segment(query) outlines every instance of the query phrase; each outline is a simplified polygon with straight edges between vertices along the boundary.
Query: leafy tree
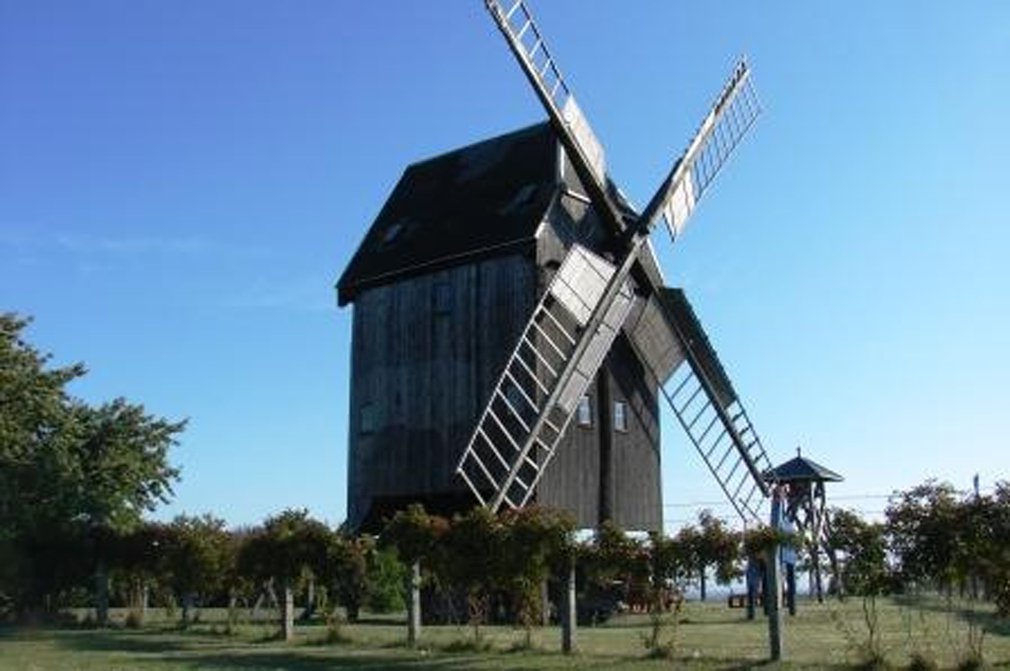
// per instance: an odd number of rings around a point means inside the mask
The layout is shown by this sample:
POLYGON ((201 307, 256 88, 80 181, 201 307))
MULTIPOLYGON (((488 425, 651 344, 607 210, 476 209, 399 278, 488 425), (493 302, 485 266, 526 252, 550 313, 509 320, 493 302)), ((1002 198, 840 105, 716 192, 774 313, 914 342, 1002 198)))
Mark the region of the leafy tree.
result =
POLYGON ((504 533, 500 520, 484 507, 475 507, 468 513, 454 518, 443 540, 448 557, 442 569, 447 582, 460 588, 466 595, 469 623, 472 628, 475 642, 481 639, 480 625, 487 620, 491 595, 499 580, 502 570, 504 533))
POLYGON ((320 577, 324 577, 328 590, 345 609, 348 621, 353 622, 358 620, 360 609, 367 596, 368 588, 368 573, 369 559, 374 550, 374 542, 368 537, 353 538, 332 534, 327 545, 325 567, 320 569, 320 577))
POLYGON ((86 373, 83 364, 49 369, 50 356, 41 353, 22 338, 29 319, 3 313, 0 317, 0 566, 0 594, 6 594, 21 613, 54 601, 50 598, 63 587, 43 553, 54 543, 79 542, 83 546, 76 558, 90 557, 99 577, 99 602, 101 606, 109 538, 139 524, 142 514, 168 499, 179 471, 168 464, 168 453, 186 422, 172 422, 147 414, 143 407, 120 399, 94 407, 68 395, 66 385, 86 373))
POLYGON ((500 587, 506 591, 511 598, 518 623, 525 629, 527 647, 531 646, 532 628, 535 623, 542 620, 540 590, 554 568, 564 566, 571 559, 574 522, 570 515, 532 506, 523 509, 508 511, 501 516, 499 571, 500 587))
POLYGON ((650 619, 650 633, 643 642, 652 657, 671 657, 676 649, 676 635, 677 615, 681 602, 680 598, 685 584, 689 578, 692 562, 697 558, 693 550, 674 538, 654 532, 650 534, 647 552, 649 579, 648 608, 650 619), (672 606, 674 613, 672 621, 675 629, 673 637, 666 644, 661 641, 662 632, 668 623, 666 613, 672 606))
POLYGON ((164 545, 164 560, 168 583, 182 604, 182 623, 185 628, 190 622, 191 610, 195 602, 205 602, 223 590, 227 583, 229 569, 233 560, 231 556, 234 546, 222 520, 207 514, 199 517, 182 515, 176 517, 166 529, 166 538, 162 541, 164 545))
POLYGON ((407 576, 406 567, 398 560, 396 552, 392 549, 376 546, 370 554, 367 569, 367 583, 366 606, 370 612, 379 613, 386 613, 404 610, 405 605, 403 594, 403 586, 407 576))
POLYGON ((997 485, 989 507, 989 533, 984 552, 986 567, 984 576, 987 593, 991 595, 996 605, 998 614, 1002 617, 1010 617, 1010 545, 1007 541, 1010 536, 1010 483, 1000 481, 997 485))
POLYGON ((144 522, 128 532, 121 534, 115 539, 110 561, 112 572, 125 583, 127 595, 126 600, 138 623, 142 622, 143 607, 146 594, 152 585, 159 583, 168 584, 166 575, 167 565, 164 559, 165 550, 169 547, 170 531, 166 525, 154 522, 144 522))
POLYGON ((956 492, 950 484, 936 482, 932 480, 900 494, 898 501, 890 504, 885 512, 891 549, 897 557, 899 570, 906 584, 932 585, 942 589, 951 589, 956 576, 956 561, 958 553, 958 537, 961 522, 956 492))
POLYGON ((618 581, 629 586, 635 576, 648 573, 642 561, 644 557, 642 544, 633 538, 628 537, 617 525, 606 520, 596 531, 591 544, 582 548, 582 556, 589 580, 601 588, 618 581))
POLYGON ((716 517, 708 510, 703 510, 699 515, 699 532, 697 542, 696 558, 699 566, 701 601, 706 600, 706 573, 711 566, 715 568, 714 574, 717 584, 727 585, 739 576, 738 564, 740 556, 738 535, 726 526, 724 521, 716 517))
POLYGON ((395 548, 399 557, 407 564, 418 562, 431 565, 436 562, 439 555, 443 554, 444 546, 441 542, 449 530, 449 522, 444 518, 428 514, 421 504, 411 504, 406 509, 398 511, 387 524, 380 537, 381 546, 395 548))
POLYGON ((842 581, 848 591, 861 597, 866 637, 861 650, 868 665, 877 668, 881 666, 884 658, 877 605, 878 597, 889 592, 893 584, 887 562, 887 547, 884 524, 865 522, 851 511, 836 510, 833 516, 833 529, 831 543, 844 557, 842 581))
POLYGON ((307 572, 317 575, 323 575, 332 533, 325 524, 308 516, 307 510, 296 510, 290 509, 267 519, 262 527, 252 533, 241 549, 238 561, 241 572, 260 584, 271 581, 280 587, 282 612, 281 627, 285 640, 293 639, 293 592, 295 584, 307 572))

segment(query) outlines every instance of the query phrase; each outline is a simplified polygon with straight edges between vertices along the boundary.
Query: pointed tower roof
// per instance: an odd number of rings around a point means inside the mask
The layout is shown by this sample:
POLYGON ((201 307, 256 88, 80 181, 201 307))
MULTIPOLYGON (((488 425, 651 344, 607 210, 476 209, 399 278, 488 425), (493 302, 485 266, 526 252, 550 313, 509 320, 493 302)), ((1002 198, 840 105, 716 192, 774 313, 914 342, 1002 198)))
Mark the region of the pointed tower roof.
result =
POLYGON ((776 480, 784 483, 801 481, 814 482, 837 482, 845 480, 842 476, 808 458, 802 456, 801 449, 797 447, 797 456, 790 460, 765 472, 764 476, 765 480, 776 480))

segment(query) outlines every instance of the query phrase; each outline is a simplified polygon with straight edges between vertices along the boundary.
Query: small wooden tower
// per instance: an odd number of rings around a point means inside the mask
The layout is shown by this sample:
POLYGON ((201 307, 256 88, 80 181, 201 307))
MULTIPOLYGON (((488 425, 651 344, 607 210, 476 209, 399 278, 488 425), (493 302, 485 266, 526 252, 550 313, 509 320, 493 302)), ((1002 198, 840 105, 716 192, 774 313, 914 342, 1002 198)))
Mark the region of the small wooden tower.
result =
POLYGON ((833 572, 837 574, 837 566, 833 552, 827 542, 830 530, 830 520, 826 505, 825 484, 829 482, 839 482, 845 480, 842 476, 802 455, 801 448, 797 447, 797 456, 765 473, 766 480, 777 482, 786 488, 786 518, 791 521, 797 533, 801 534, 811 559, 813 589, 819 602, 823 601, 823 586, 820 565, 820 553, 822 549, 828 558, 833 572))

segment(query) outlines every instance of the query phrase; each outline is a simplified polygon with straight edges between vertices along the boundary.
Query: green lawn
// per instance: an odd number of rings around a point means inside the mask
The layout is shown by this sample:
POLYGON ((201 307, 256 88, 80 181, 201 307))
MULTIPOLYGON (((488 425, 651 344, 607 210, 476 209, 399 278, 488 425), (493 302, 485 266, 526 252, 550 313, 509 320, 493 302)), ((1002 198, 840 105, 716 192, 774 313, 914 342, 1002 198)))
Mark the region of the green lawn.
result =
MULTIPOLYGON (((455 626, 425 627, 422 648, 413 651, 404 646, 405 627, 391 621, 373 620, 343 627, 347 643, 325 644, 326 630, 322 625, 300 626, 297 640, 287 644, 272 639, 275 628, 268 624, 244 624, 236 635, 225 635, 219 612, 205 612, 200 623, 183 632, 153 619, 144 630, 28 629, 0 629, 0 669, 137 669, 155 671, 174 669, 496 669, 642 669, 655 668, 742 669, 761 664, 767 655, 767 625, 763 619, 747 623, 741 612, 713 602, 708 604, 688 603, 680 616, 675 660, 647 660, 641 640, 647 631, 648 617, 637 615, 621 616, 603 626, 578 630, 579 654, 568 657, 559 654, 560 634, 556 627, 535 630, 533 650, 517 650, 524 633, 508 627, 485 627, 486 652, 454 651, 470 640, 471 630, 455 626)), ((910 652, 917 651, 951 669, 967 650, 969 617, 985 628, 984 655, 990 665, 1010 668, 1010 623, 997 621, 988 613, 948 612, 941 600, 916 601, 913 607, 889 600, 880 604, 882 640, 888 662, 897 666, 907 665, 910 652)), ((798 617, 786 617, 784 648, 788 662, 777 668, 852 668, 860 662, 855 646, 866 639, 860 600, 850 600, 843 604, 802 603, 798 617)), ((664 635, 667 639, 674 633, 669 627, 664 635)))

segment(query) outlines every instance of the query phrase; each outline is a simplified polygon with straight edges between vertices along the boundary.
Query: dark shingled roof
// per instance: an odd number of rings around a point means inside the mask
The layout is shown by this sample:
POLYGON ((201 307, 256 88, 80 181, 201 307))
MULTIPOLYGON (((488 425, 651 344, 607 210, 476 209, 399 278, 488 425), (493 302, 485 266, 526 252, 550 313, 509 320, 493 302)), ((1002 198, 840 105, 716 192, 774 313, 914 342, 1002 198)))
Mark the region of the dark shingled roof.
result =
POLYGON ((337 283, 339 305, 349 303, 360 290, 390 281, 392 277, 417 272, 427 272, 484 254, 495 253, 531 242, 558 186, 558 144, 549 123, 542 123, 469 146, 408 166, 337 283))
POLYGON ((799 454, 795 457, 784 463, 765 472, 764 476, 767 481, 774 479, 780 482, 803 481, 839 482, 845 480, 842 476, 799 454))

